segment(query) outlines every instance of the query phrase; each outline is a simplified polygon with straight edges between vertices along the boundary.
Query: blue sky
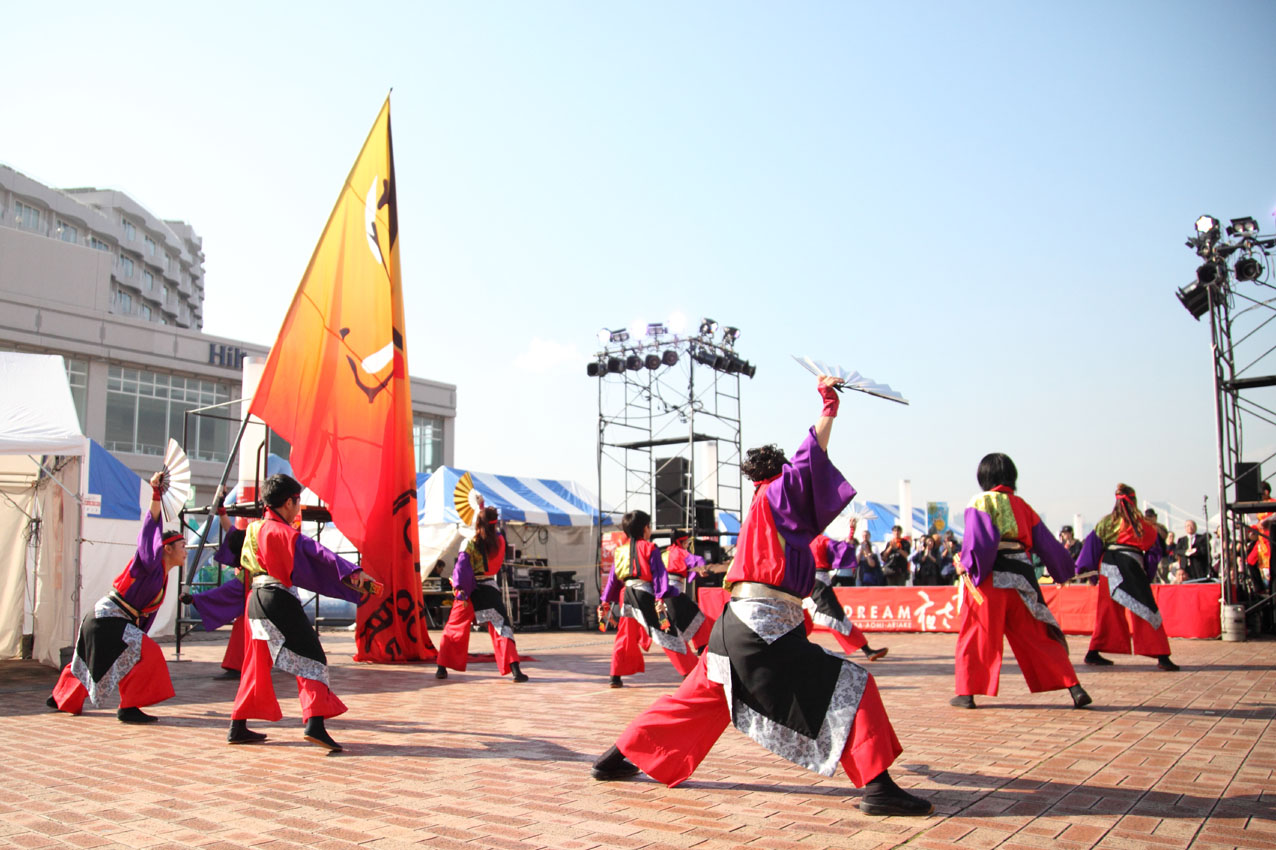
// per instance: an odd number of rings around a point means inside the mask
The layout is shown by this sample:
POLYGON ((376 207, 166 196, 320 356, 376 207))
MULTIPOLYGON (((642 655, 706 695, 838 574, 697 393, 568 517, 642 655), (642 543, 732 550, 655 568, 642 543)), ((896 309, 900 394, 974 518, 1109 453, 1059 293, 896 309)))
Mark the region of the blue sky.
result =
POLYGON ((741 327, 740 352, 759 367, 744 393, 744 441, 794 447, 819 408, 810 378, 788 358, 795 353, 837 362, 900 388, 912 406, 848 397, 833 437, 832 457, 866 498, 895 502, 899 478, 911 479, 915 500, 968 501, 981 455, 1006 450, 1019 464, 1021 493, 1056 526, 1080 511, 1091 522, 1110 507, 1113 485, 1126 480, 1145 498, 1196 508, 1216 487, 1208 327, 1193 321, 1173 296, 1197 265, 1183 242, 1198 215, 1255 216, 1270 233, 1276 208, 1275 112, 1264 99, 1276 77, 1276 5, 1267 2, 981 3, 388 3, 355 11, 341 4, 284 5, 70 4, 49 12, 32 3, 5 9, 7 83, 0 91, 0 160, 49 185, 119 187, 161 216, 188 220, 205 239, 208 332, 270 343, 339 189, 388 89, 392 95, 410 367, 414 374, 458 384, 457 465, 492 471, 593 480, 597 389, 583 372, 599 327, 683 313, 741 327))

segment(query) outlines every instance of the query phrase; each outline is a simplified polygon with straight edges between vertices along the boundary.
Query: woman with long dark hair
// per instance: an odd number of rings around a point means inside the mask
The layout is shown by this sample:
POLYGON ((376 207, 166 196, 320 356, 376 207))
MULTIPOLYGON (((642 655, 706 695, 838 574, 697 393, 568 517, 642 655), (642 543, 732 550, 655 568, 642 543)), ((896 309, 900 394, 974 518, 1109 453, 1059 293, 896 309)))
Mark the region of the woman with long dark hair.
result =
POLYGON ((661 646, 679 673, 684 676, 695 667, 697 658, 684 635, 669 626, 665 600, 680 593, 678 587, 670 584, 660 550, 651 541, 651 517, 645 511, 637 510, 626 513, 622 519, 621 530, 625 536, 615 550, 613 567, 602 593, 599 609, 600 622, 605 622, 613 604, 620 604, 618 629, 613 648, 610 684, 613 688, 623 687, 623 676, 645 672, 644 651, 654 642, 661 646))
POLYGON ((513 672, 513 681, 519 683, 528 681, 529 677, 521 671, 512 627, 497 584, 506 549, 505 540, 498 527, 499 514, 496 508, 483 505, 481 501, 473 521, 473 535, 466 543, 455 564, 451 580, 455 599, 443 631, 437 658, 436 679, 446 679, 448 668, 462 672, 466 671, 471 627, 474 622, 486 624, 493 646, 500 676, 513 672))
POLYGON ((1077 709, 1090 704, 1092 700, 1078 682, 1061 628, 1042 598, 1031 556, 1036 555, 1057 583, 1073 578, 1077 569, 1066 549, 1047 529, 1030 505, 1016 494, 1017 470, 1012 460, 1003 453, 990 453, 981 460, 976 475, 982 491, 966 509, 963 548, 953 561, 956 570, 969 576, 983 600, 966 593, 956 648, 956 695, 949 703, 959 708, 975 708, 974 694, 997 696, 1004 648, 1003 639, 1008 640, 1031 693, 1067 688, 1077 709))
POLYGON ((1095 666, 1110 666, 1114 663, 1099 653, 1136 654, 1156 658, 1159 670, 1176 671, 1180 668, 1171 660, 1169 643, 1150 583, 1161 557, 1163 546, 1158 527, 1138 511, 1135 489, 1123 483, 1116 486, 1114 510, 1101 519, 1083 544, 1077 563, 1078 572, 1099 569, 1099 587, 1095 624, 1085 663, 1095 666))

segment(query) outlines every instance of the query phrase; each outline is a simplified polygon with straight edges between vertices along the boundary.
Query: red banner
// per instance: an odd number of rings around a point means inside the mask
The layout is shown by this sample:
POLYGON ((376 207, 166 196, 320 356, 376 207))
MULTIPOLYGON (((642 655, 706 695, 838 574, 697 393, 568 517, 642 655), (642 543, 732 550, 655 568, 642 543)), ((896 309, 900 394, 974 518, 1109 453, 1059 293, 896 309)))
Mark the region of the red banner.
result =
MULTIPOLYGON (((849 620, 865 631, 927 632, 957 632, 960 622, 960 606, 966 602, 956 586, 927 586, 923 587, 900 587, 834 588, 849 620)), ((1220 585, 1152 585, 1168 637, 1217 638, 1221 633, 1220 585)), ((1093 586, 1062 586, 1042 585, 1043 597, 1066 634, 1091 634, 1093 627, 1098 589, 1093 586)), ((728 595, 719 588, 705 588, 698 591, 699 604, 706 615, 717 619, 728 595)))
POLYGON ((399 258, 398 228, 389 103, 387 99, 348 177, 296 293, 266 365, 250 410, 291 444, 290 461, 297 478, 328 503, 335 525, 361 553, 364 569, 382 582, 383 591, 358 608, 355 660, 383 662, 431 660, 437 655, 426 628, 419 567, 415 464, 399 258))

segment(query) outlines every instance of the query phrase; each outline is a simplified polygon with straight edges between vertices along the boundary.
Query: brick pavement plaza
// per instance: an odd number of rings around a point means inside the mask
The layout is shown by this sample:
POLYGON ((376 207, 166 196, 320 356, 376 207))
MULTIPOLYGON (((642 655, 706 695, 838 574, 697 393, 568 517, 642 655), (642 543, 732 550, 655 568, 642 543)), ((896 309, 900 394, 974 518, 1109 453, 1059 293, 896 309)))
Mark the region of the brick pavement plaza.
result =
MULTIPOLYGON (((873 818, 856 810, 859 794, 843 776, 826 779, 788 764, 729 728, 693 779, 673 790, 646 779, 602 784, 589 778, 589 765, 632 717, 678 681, 663 654, 648 654, 648 672, 616 691, 606 684, 611 637, 592 632, 524 633, 518 638, 532 682, 517 686, 486 663, 437 682, 432 665, 382 666, 354 664, 350 632, 324 632, 335 688, 351 710, 328 725, 347 752, 331 755, 302 741, 295 682, 275 677, 286 720, 255 726, 271 736, 265 745, 230 747, 224 743, 234 683, 213 680, 226 638, 184 644, 183 661, 169 664, 178 696, 156 708, 158 726, 126 726, 101 709, 77 718, 49 711, 43 704, 56 673, 27 662, 0 662, 0 846, 26 848, 362 848, 623 848, 980 848, 1276 848, 1276 730, 1276 642, 1171 641, 1182 673, 1157 672, 1151 662, 1118 657, 1118 667, 1078 670, 1097 705, 1074 711, 1065 692, 1030 695, 1009 657, 1001 693, 973 711, 951 708, 953 634, 878 635, 872 641, 892 648, 888 660, 871 666, 905 751, 892 772, 900 783, 933 799, 937 812, 929 818, 873 818)), ((1074 636, 1069 646, 1079 666, 1086 639, 1074 636)), ((487 637, 475 634, 472 650, 488 649, 487 637)))

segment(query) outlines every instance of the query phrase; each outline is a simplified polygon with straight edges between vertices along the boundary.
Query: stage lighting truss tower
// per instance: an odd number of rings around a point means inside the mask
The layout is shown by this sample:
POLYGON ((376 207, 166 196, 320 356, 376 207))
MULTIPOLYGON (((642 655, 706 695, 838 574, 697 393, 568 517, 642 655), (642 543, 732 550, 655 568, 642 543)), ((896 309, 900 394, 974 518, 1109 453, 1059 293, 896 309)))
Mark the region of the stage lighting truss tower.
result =
MULTIPOLYGON (((1259 236, 1254 219, 1237 219, 1227 228, 1228 240, 1220 240, 1218 222, 1204 215, 1197 225, 1197 236, 1187 242, 1204 261, 1194 283, 1180 291, 1180 299, 1199 320, 1203 309, 1210 320, 1216 417, 1220 536, 1224 604, 1244 603, 1250 612, 1272 601, 1246 565, 1248 528, 1257 522, 1257 515, 1272 510, 1272 504, 1237 499, 1236 487, 1243 471, 1243 451, 1247 440, 1253 449, 1270 451, 1276 444, 1276 350, 1271 333, 1276 316, 1276 279, 1268 251, 1276 247, 1275 238, 1259 236), (1195 293, 1199 306, 1194 310, 1190 303, 1195 293)), ((1264 458, 1255 458, 1261 471, 1276 457, 1274 450, 1264 458)))
POLYGON ((598 383, 597 457, 599 512, 605 500, 619 513, 641 509, 653 516, 653 531, 658 536, 677 527, 697 531, 696 498, 712 499, 715 513, 714 527, 697 529, 701 537, 716 537, 716 510, 726 510, 741 515, 744 497, 741 474, 741 377, 751 377, 756 369, 734 351, 738 330, 731 328, 720 336, 702 323, 700 333, 691 335, 660 334, 638 338, 615 331, 589 365, 589 373, 598 383), (687 480, 682 481, 676 504, 655 486, 663 471, 658 462, 678 458, 686 460, 687 480), (658 523, 658 516, 666 517, 675 510, 680 519, 676 526, 658 523), (642 362, 642 368, 615 367, 620 364, 642 362), (657 368, 647 368, 653 357, 660 359, 657 368), (697 446, 709 445, 715 450, 697 452, 697 446))

